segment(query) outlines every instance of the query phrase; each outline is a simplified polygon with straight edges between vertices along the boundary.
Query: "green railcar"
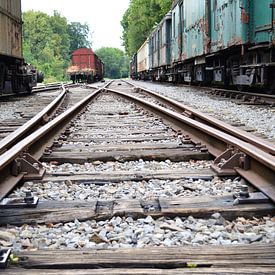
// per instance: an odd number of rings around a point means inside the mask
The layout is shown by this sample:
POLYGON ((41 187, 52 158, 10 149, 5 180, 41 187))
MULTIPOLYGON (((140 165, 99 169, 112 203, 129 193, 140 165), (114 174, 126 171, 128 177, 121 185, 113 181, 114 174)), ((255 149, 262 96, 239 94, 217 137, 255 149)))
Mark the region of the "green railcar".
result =
POLYGON ((149 37, 149 53, 151 78, 157 80, 167 80, 175 82, 194 82, 206 84, 234 85, 240 88, 248 87, 263 88, 269 92, 275 93, 275 0, 175 0, 173 4, 167 21, 162 20, 149 37), (164 48, 170 61, 170 65, 162 62, 165 56, 164 48), (170 41, 163 38, 162 33, 167 33, 166 38, 170 37, 170 41), (164 30, 164 22, 168 23, 164 30))

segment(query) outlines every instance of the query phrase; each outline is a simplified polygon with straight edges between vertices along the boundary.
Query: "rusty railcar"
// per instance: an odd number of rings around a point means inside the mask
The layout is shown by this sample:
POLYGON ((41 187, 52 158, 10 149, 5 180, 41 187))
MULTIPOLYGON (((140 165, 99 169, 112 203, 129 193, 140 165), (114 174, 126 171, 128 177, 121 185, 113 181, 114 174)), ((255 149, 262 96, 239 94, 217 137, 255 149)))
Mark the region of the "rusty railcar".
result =
POLYGON ((171 31, 172 17, 171 12, 168 12, 162 20, 156 29, 151 33, 149 40, 149 59, 150 69, 152 72, 152 79, 157 80, 164 81, 169 79, 170 68, 171 58, 171 31), (157 70, 152 69, 157 67, 157 70))
POLYGON ((92 49, 85 48, 81 48, 76 50, 72 53, 71 66, 67 69, 67 73, 72 81, 75 83, 77 82, 84 83, 92 83, 96 81, 98 81, 102 79, 104 75, 104 65, 102 61, 100 59, 92 50, 92 49))
POLYGON ((36 86, 37 82, 43 82, 43 75, 30 65, 25 64, 23 57, 22 44, 22 27, 23 23, 21 17, 21 0, 1 0, 0 3, 0 95, 11 93, 30 92, 33 86, 36 86))
POLYGON ((147 39, 142 46, 139 49, 137 53, 137 71, 138 79, 147 80, 149 77, 149 43, 147 39))
POLYGON ((175 0, 172 5, 171 10, 152 32, 149 37, 149 46, 150 73, 149 78, 155 80, 166 80, 176 82, 195 83, 223 85, 227 86, 232 85, 242 88, 246 87, 261 88, 275 94, 275 0, 196 0, 192 1, 186 0, 175 0), (171 63, 165 63, 168 59, 171 63))

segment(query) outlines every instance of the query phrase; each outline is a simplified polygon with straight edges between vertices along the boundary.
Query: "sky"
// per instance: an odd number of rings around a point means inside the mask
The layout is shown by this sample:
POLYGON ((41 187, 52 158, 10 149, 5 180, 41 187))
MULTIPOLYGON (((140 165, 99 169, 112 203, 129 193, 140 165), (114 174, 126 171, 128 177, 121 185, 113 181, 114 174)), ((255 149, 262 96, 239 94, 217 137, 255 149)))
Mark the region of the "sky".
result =
POLYGON ((128 7, 129 3, 129 0, 78 0, 74 1, 70 0, 22 0, 22 10, 25 11, 32 10, 44 12, 52 16, 54 10, 59 11, 62 16, 66 17, 69 22, 74 22, 87 23, 89 26, 92 33, 93 51, 101 47, 115 47, 124 50, 121 39, 122 35, 122 28, 120 24, 124 13, 128 7))

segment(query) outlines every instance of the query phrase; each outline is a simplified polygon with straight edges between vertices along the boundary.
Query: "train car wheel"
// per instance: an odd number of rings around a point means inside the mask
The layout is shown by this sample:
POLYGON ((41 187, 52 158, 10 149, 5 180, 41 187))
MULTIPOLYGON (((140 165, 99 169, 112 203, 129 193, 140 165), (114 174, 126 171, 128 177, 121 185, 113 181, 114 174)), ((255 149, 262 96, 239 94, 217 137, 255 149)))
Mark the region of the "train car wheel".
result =
POLYGON ((22 86, 20 81, 18 77, 17 76, 13 76, 11 81, 12 85, 12 91, 15 93, 20 93, 25 91, 25 88, 22 86))
POLYGON ((275 95, 275 79, 273 79, 273 81, 270 87, 271 88, 267 90, 267 94, 274 95, 275 95))
POLYGON ((28 94, 31 94, 32 90, 32 85, 31 87, 30 83, 24 85, 26 90, 28 94))
POLYGON ((240 92, 245 90, 243 85, 237 85, 237 90, 240 91, 240 92))
POLYGON ((274 79, 275 72, 275 68, 273 71, 272 69, 269 73, 269 85, 268 85, 266 93, 272 95, 274 95, 275 93, 275 77, 274 79))
POLYGON ((4 90, 5 86, 5 79, 6 71, 6 67, 4 63, 0 63, 0 90, 4 90))

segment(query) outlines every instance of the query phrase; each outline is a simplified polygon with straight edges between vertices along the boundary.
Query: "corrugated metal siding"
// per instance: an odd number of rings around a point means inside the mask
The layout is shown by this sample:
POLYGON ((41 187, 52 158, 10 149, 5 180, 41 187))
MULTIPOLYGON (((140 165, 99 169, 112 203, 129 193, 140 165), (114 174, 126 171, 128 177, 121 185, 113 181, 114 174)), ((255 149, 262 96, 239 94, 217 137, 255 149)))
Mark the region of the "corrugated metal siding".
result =
POLYGON ((22 58, 22 31, 21 8, 21 0, 0 0, 0 54, 7 55, 15 57, 22 58))
POLYGON ((137 53, 137 71, 140 72, 146 71, 149 70, 149 42, 147 39, 145 42, 140 48, 137 53))
POLYGON ((249 0, 211 0, 211 36, 212 40, 211 43, 211 52, 213 52, 230 47, 236 45, 246 44, 249 40, 249 0))

